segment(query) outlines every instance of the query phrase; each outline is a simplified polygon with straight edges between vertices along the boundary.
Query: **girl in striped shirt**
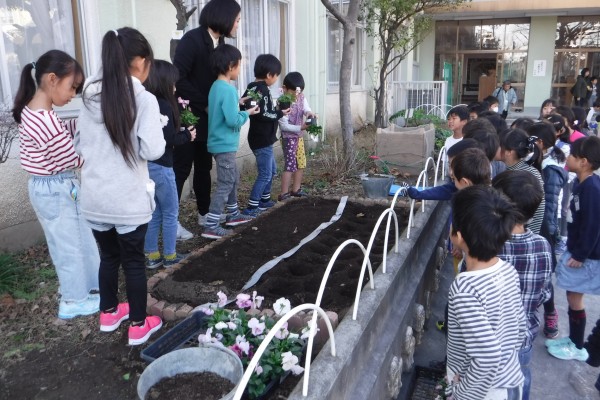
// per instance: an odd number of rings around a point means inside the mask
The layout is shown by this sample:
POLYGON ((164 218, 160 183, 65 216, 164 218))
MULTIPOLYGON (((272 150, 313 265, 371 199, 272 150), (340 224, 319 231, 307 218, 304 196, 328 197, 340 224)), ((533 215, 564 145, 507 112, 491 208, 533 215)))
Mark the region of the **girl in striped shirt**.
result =
POLYGON ((60 50, 51 50, 23 68, 13 110, 13 117, 19 125, 20 153, 21 166, 30 174, 28 186, 31 204, 44 231, 50 254, 57 273, 60 286, 59 318, 66 319, 96 313, 99 309, 98 280, 99 258, 98 249, 91 230, 81 215, 78 193, 80 185, 76 172, 84 162, 74 150, 73 139, 75 120, 63 122, 53 110, 53 106, 64 106, 81 90, 84 78, 82 68, 75 59, 60 50), (35 81, 31 75, 35 72, 35 81))

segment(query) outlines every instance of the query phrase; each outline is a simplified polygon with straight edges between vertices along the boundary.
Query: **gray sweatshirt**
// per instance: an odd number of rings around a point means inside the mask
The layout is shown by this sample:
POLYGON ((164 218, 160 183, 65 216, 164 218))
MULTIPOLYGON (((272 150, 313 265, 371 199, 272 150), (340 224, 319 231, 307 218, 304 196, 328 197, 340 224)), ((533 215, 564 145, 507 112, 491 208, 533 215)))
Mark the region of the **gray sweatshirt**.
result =
POLYGON ((133 168, 127 165, 120 150, 113 144, 104 123, 100 106, 100 95, 96 96, 101 90, 101 82, 92 83, 100 78, 96 76, 88 79, 84 86, 84 104, 79 116, 75 141, 75 149, 84 159, 81 175, 81 185, 80 196, 82 213, 87 220, 94 223, 115 225, 138 226, 149 222, 155 207, 154 196, 154 184, 149 177, 147 162, 160 158, 164 152, 165 146, 159 107, 155 96, 147 92, 139 80, 132 76, 137 108, 137 115, 131 135, 135 157, 135 164, 133 168))

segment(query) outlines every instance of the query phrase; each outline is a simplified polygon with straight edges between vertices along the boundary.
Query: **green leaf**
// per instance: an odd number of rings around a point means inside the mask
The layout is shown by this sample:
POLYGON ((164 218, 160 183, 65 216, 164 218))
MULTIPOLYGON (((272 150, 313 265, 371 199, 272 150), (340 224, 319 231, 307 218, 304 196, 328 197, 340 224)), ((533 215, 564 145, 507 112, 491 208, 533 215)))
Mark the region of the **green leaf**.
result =
POLYGON ((129 381, 130 379, 130 373, 124 373, 122 377, 124 381, 129 381))

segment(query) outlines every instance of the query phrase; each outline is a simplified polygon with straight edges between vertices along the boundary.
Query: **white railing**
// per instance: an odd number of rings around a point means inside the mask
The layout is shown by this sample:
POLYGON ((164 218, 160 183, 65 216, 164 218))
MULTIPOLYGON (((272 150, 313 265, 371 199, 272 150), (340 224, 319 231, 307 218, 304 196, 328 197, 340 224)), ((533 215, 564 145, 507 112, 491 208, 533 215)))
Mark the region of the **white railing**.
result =
POLYGON ((391 115, 401 110, 422 109, 428 114, 435 115, 441 118, 445 119, 449 107, 446 103, 447 99, 447 82, 443 81, 392 81, 389 83, 388 110, 388 115, 391 115))

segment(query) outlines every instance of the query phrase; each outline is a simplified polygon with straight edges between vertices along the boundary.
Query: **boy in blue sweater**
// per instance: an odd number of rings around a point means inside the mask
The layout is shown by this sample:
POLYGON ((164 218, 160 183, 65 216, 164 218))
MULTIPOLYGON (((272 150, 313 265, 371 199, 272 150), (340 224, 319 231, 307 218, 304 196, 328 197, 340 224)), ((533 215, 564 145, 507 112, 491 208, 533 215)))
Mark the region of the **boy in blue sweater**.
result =
POLYGON ((241 54, 236 47, 226 44, 222 44, 216 48, 211 58, 212 67, 219 76, 210 89, 208 100, 208 151, 213 154, 217 168, 217 187, 211 198, 207 220, 204 230, 200 236, 211 239, 218 239, 231 233, 230 229, 225 229, 219 226, 220 218, 225 206, 227 207, 226 226, 236 226, 250 221, 252 217, 243 215, 239 211, 237 201, 237 188, 239 180, 239 175, 236 164, 236 155, 239 145, 240 129, 248 119, 249 115, 253 115, 259 112, 258 106, 246 111, 240 111, 237 90, 230 84, 230 80, 236 80, 240 72, 241 60, 241 54))
POLYGON ((272 207, 275 203, 271 199, 271 189, 273 177, 276 173, 276 165, 273 153, 273 145, 277 140, 278 120, 289 113, 290 109, 284 111, 276 110, 269 88, 276 82, 281 72, 281 62, 274 56, 270 54, 262 54, 257 57, 254 67, 254 72, 256 80, 248 85, 245 95, 251 90, 261 95, 258 104, 260 112, 250 118, 250 126, 248 134, 249 145, 256 158, 257 176, 248 201, 248 206, 242 213, 249 216, 256 217, 260 212, 272 207))

